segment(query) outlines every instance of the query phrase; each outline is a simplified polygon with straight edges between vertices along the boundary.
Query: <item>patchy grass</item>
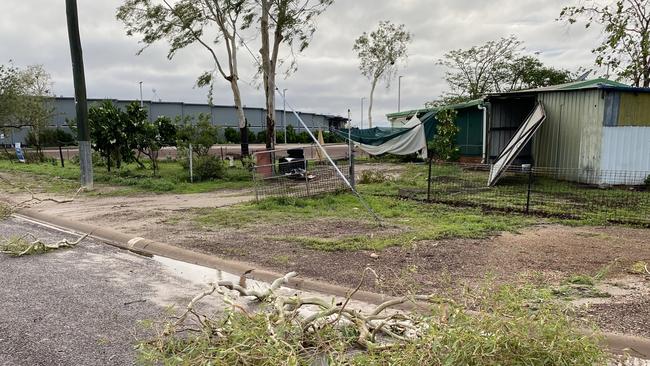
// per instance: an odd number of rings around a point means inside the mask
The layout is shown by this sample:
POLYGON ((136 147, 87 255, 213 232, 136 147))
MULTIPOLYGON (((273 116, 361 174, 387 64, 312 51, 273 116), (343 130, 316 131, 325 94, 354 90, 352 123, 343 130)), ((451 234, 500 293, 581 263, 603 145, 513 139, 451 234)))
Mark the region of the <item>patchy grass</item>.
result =
MULTIPOLYGON (((449 299, 438 299, 442 305, 432 307, 430 312, 424 312, 419 321, 427 331, 391 347, 360 348, 356 341, 359 337, 358 328, 325 322, 319 327, 304 327, 300 318, 289 312, 283 319, 263 307, 256 313, 229 312, 221 317, 209 319, 198 332, 179 335, 160 336, 152 340, 141 341, 138 345, 139 363, 147 365, 310 365, 319 364, 344 365, 544 365, 606 365, 608 356, 599 345, 600 339, 595 336, 587 336, 578 331, 577 323, 569 314, 564 305, 555 301, 550 291, 544 288, 503 286, 499 287, 487 286, 468 297, 466 306, 449 299)), ((160 326, 167 329, 169 323, 160 326)))
MULTIPOLYGON (((606 189, 600 189, 571 182, 558 180, 547 177, 535 177, 531 199, 531 211, 540 215, 552 217, 555 222, 574 225, 600 225, 612 222, 650 223, 650 191, 631 191, 615 187, 606 189)), ((526 208, 528 177, 524 174, 505 176, 497 186, 487 189, 487 171, 466 170, 456 165, 432 165, 432 200, 452 205, 484 207, 496 210, 517 211, 522 212, 526 208)), ((425 199, 428 182, 428 164, 405 164, 405 171, 399 178, 378 184, 359 184, 359 190, 368 194, 387 195, 398 195, 400 189, 409 189, 417 199, 425 199)))
POLYGON ((535 220, 514 215, 501 214, 497 215, 486 214, 477 209, 456 209, 441 205, 422 204, 390 197, 366 197, 369 203, 382 219, 382 224, 393 229, 398 228, 397 233, 383 234, 383 228, 377 224, 354 195, 342 193, 335 195, 301 199, 277 198, 225 208, 198 210, 194 221, 201 227, 242 229, 252 228, 260 223, 268 225, 277 225, 288 222, 303 222, 307 224, 311 220, 335 219, 356 221, 369 227, 372 233, 339 238, 321 238, 310 236, 294 236, 270 237, 270 239, 297 243, 313 249, 330 251, 339 250, 379 250, 392 246, 408 245, 419 241, 449 238, 482 238, 500 232, 507 231, 514 232, 524 227, 534 224, 535 220))
MULTIPOLYGON (((250 173, 243 168, 225 168, 226 175, 223 179, 203 182, 190 183, 188 175, 179 163, 171 161, 161 161, 159 175, 155 177, 150 170, 144 170, 133 164, 126 164, 120 169, 114 169, 110 173, 103 167, 94 167, 94 179, 96 183, 116 186, 124 188, 109 192, 113 195, 123 195, 146 192, 159 193, 200 193, 213 191, 221 189, 236 189, 252 187, 252 179, 250 173)), ((71 163, 66 164, 65 168, 48 163, 36 164, 20 164, 5 160, 0 160, 0 170, 16 174, 17 185, 26 185, 30 188, 40 188, 55 193, 75 191, 79 185, 78 181, 80 174, 79 166, 71 163)))

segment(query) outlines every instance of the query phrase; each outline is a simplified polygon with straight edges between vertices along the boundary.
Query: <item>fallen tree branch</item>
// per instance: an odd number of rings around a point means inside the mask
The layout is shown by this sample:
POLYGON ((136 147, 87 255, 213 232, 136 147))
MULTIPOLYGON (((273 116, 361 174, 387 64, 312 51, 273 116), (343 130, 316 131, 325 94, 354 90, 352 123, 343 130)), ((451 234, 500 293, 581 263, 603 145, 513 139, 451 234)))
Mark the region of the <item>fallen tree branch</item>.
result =
POLYGON ((92 233, 89 233, 84 235, 77 240, 73 242, 68 241, 67 239, 63 239, 53 244, 49 244, 44 242, 40 239, 31 234, 27 234, 11 241, 2 246, 1 254, 10 254, 17 257, 25 256, 26 255, 39 254, 54 250, 65 248, 72 248, 88 237, 92 233), (36 240, 28 243, 25 238, 29 236, 36 240))
MULTIPOLYGON (((210 287, 196 296, 190 301, 182 315, 172 324, 168 324, 162 334, 169 336, 178 329, 184 329, 188 327, 185 323, 191 314, 198 318, 194 321, 205 328, 205 323, 196 312, 196 305, 206 297, 218 293, 229 306, 231 310, 240 309, 248 316, 247 312, 243 308, 232 301, 225 290, 236 291, 241 297, 253 297, 257 301, 272 304, 265 310, 269 321, 268 335, 273 338, 274 331, 270 324, 281 324, 287 322, 296 322, 304 332, 317 331, 324 326, 354 326, 359 334, 356 343, 364 349, 380 349, 385 346, 385 342, 379 344, 376 337, 380 334, 389 340, 388 345, 398 342, 406 342, 420 335, 424 330, 420 325, 416 317, 399 313, 385 314, 390 308, 411 301, 429 301, 431 296, 422 296, 404 297, 385 302, 367 312, 363 312, 348 308, 351 299, 361 287, 367 273, 371 272, 377 277, 376 273, 370 268, 365 268, 360 283, 348 293, 344 301, 340 303, 330 301, 317 297, 302 297, 298 295, 286 296, 278 294, 277 290, 298 274, 292 272, 275 280, 270 286, 264 289, 256 290, 248 289, 228 281, 222 281, 210 284, 210 287), (275 319, 272 323, 270 319, 275 319)), ((222 330, 210 328, 220 335, 222 330)))
POLYGON ((31 198, 14 205, 12 209, 17 209, 29 207, 33 204, 37 204, 45 202, 53 202, 59 204, 69 203, 74 201, 77 197, 84 189, 84 187, 80 187, 75 193, 72 198, 68 199, 61 200, 49 197, 43 198, 37 197, 35 193, 27 187, 22 187, 31 194, 31 198))

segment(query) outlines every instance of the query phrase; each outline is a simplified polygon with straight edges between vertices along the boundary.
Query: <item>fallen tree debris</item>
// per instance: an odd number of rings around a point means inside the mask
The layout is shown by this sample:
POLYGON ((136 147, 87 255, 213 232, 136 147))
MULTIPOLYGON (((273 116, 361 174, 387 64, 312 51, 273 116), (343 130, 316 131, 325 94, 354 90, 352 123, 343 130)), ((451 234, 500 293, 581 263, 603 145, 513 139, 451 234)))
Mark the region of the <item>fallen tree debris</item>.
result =
MULTIPOLYGON (((163 324, 159 337, 139 343, 138 348, 142 360, 155 364, 271 365, 281 364, 300 365, 400 365, 422 364, 431 365, 464 364, 597 365, 606 364, 606 352, 598 345, 598 336, 581 334, 568 313, 552 298, 548 289, 503 287, 480 290, 465 305, 431 295, 411 295, 392 299, 376 306, 350 303, 359 286, 350 290, 345 299, 326 298, 297 294, 281 287, 297 274, 292 272, 276 280, 264 289, 251 290, 227 281, 215 283, 192 299, 181 316, 163 324), (216 294, 227 305, 223 314, 208 316, 197 311, 198 305, 204 298, 216 294), (423 310, 419 312, 402 312, 397 307, 411 301, 423 310), (252 302, 243 306, 238 296, 252 298, 252 302)), ((375 273, 369 267, 363 272, 361 283, 368 273, 375 273)))
POLYGON ((51 244, 46 243, 40 239, 31 234, 27 234, 17 238, 9 239, 4 243, 0 245, 0 253, 7 254, 17 257, 36 254, 40 254, 55 250, 66 248, 73 248, 89 236, 90 233, 84 235, 77 240, 73 242, 68 241, 67 239, 63 239, 55 243, 51 244), (27 240, 28 236, 32 238, 32 241, 27 240))

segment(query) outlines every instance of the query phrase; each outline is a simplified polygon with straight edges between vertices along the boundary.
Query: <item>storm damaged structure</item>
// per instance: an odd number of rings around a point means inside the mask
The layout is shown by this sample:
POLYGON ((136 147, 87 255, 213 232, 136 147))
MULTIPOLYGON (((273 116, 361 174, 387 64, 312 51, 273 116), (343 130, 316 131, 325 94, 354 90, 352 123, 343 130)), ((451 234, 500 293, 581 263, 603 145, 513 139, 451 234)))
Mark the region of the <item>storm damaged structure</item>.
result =
POLYGON ((500 174, 497 170, 529 163, 538 169, 549 168, 557 178, 591 184, 641 184, 650 171, 650 89, 629 87, 623 84, 604 79, 596 79, 542 88, 488 95, 484 101, 487 108, 485 160, 493 164, 491 184, 496 183, 500 174), (599 174, 604 171, 615 172, 615 174, 599 174))

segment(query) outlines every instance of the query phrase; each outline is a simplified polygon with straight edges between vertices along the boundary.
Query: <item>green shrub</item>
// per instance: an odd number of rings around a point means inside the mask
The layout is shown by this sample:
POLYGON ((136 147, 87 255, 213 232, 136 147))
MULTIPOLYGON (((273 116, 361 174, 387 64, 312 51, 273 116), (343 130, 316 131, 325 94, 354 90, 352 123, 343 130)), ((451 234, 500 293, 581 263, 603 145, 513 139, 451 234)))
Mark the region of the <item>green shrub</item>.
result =
POLYGON ((225 174, 225 171, 223 163, 220 159, 214 156, 208 156, 199 156, 194 158, 193 165, 193 176, 196 181, 204 181, 223 178, 225 174))
POLYGON ((70 133, 66 132, 59 128, 48 128, 39 132, 39 138, 37 142, 34 130, 29 131, 26 137, 26 145, 36 147, 49 147, 68 146, 75 145, 76 141, 75 137, 70 133))
POLYGON ((258 132, 255 139, 256 143, 265 143, 266 141, 266 130, 264 130, 259 132, 258 132))
POLYGON ((648 175, 645 180, 645 182, 644 182, 647 188, 650 189, 650 175, 648 175))
POLYGON ((309 134, 305 131, 303 131, 298 135, 297 139, 299 140, 296 142, 305 144, 309 143, 312 143, 313 141, 309 134))
POLYGON ((438 122, 436 129, 436 134, 433 139, 433 140, 428 143, 428 148, 433 157, 445 161, 457 161, 460 157, 460 149, 455 141, 460 130, 455 122, 457 115, 457 111, 450 109, 442 109, 435 115, 438 122))
POLYGON ((241 143, 241 136, 240 132, 235 129, 231 127, 227 127, 224 131, 224 137, 227 143, 241 143))
POLYGON ((248 143, 251 144, 255 143, 257 142, 256 135, 254 132, 249 129, 248 130, 248 143))

